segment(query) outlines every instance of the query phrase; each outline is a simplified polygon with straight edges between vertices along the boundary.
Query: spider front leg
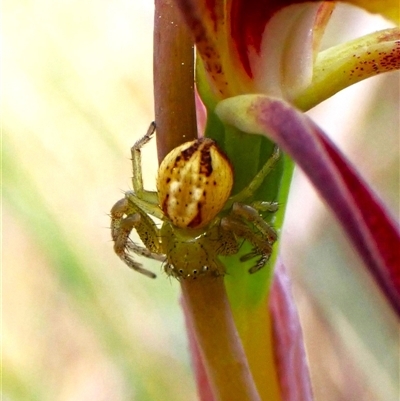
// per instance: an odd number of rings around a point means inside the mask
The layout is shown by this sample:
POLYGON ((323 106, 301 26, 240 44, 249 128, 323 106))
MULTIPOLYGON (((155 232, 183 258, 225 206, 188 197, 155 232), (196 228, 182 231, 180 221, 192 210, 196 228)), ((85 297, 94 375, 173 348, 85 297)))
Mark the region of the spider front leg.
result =
MULTIPOLYGON (((255 193, 262 184, 267 176, 272 170, 278 161, 280 157, 280 149, 276 146, 273 151, 272 155, 270 157, 261 169, 247 186, 235 195, 229 198, 225 205, 224 209, 226 210, 231 208, 235 203, 239 202, 243 202, 248 199, 254 196, 255 193)), ((257 210, 264 211, 277 211, 277 204, 274 202, 257 201, 253 203, 257 206, 257 210)))
POLYGON ((144 268, 129 255, 129 252, 133 252, 139 255, 161 261, 165 260, 164 256, 160 254, 161 250, 159 239, 158 230, 153 221, 138 207, 126 198, 117 202, 111 210, 111 233, 114 244, 114 251, 129 267, 151 278, 156 278, 155 274, 144 268), (129 237, 130 233, 135 228, 146 247, 141 247, 132 242, 129 237))
POLYGON ((141 148, 150 141, 155 132, 156 128, 155 122, 152 122, 149 127, 147 133, 134 144, 131 149, 132 165, 133 174, 132 181, 134 192, 139 199, 152 204, 153 205, 158 205, 158 196, 156 192, 152 191, 148 191, 144 190, 142 174, 141 148))

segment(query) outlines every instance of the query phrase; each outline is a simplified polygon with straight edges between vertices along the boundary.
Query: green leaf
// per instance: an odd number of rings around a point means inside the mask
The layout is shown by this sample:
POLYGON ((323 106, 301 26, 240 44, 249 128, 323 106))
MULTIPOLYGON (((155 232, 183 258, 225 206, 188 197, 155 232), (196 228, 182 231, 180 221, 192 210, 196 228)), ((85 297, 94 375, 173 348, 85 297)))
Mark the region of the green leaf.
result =
MULTIPOLYGON (((205 136, 212 138, 227 155, 233 166, 234 172, 234 183, 232 194, 235 194, 248 185, 257 173, 273 153, 274 144, 264 137, 243 132, 232 126, 224 125, 214 112, 215 102, 208 86, 204 85, 200 75, 198 82, 199 91, 206 106, 207 112, 207 121, 205 136)), ((248 271, 255 261, 240 262, 240 256, 250 252, 251 244, 244 243, 237 255, 221 258, 227 267, 227 275, 225 281, 232 307, 245 307, 262 302, 268 294, 273 274, 273 269, 279 246, 279 239, 274 247, 274 252, 266 266, 255 274, 249 274, 248 271)), ((275 201, 279 202, 279 211, 275 213, 264 212, 263 216, 266 221, 271 223, 279 231, 282 226, 293 169, 293 164, 289 158, 283 155, 255 194, 254 198, 249 200, 275 201)))

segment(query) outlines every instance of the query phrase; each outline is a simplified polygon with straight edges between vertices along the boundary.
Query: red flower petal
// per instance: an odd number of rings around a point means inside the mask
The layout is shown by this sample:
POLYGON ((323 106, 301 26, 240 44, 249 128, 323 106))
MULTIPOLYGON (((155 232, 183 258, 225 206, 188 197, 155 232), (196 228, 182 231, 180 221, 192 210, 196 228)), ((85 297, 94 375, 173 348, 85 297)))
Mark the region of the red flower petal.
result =
POLYGON ((400 315, 400 235, 392 220, 376 197, 345 158, 319 127, 306 116, 280 101, 270 101, 259 115, 260 119, 269 132, 273 131, 272 138, 287 152, 293 157, 296 162, 305 172, 336 215, 371 272, 393 306, 400 315))
MULTIPOLYGON (((338 169, 352 197, 354 202, 362 216, 363 222, 366 226, 365 231, 365 237, 372 236, 372 238, 367 238, 372 248, 367 250, 363 258, 370 259, 369 265, 374 264, 375 268, 370 269, 372 273, 380 284, 387 292, 392 293, 393 298, 398 297, 400 289, 400 244, 399 233, 385 210, 380 204, 376 197, 368 188, 331 142, 324 135, 320 135, 320 142, 323 144, 331 159, 338 169), (382 259, 381 263, 376 264, 372 263, 374 259, 382 259)), ((362 249, 364 246, 361 240, 358 246, 362 249)))
POLYGON ((243 67, 249 77, 252 78, 253 74, 249 57, 249 48, 251 47, 259 55, 261 51, 261 43, 263 39, 263 34, 268 22, 275 13, 284 7, 294 4, 306 2, 303 0, 281 0, 271 1, 249 0, 232 0, 227 7, 230 11, 228 18, 230 25, 230 34, 237 51, 243 67))

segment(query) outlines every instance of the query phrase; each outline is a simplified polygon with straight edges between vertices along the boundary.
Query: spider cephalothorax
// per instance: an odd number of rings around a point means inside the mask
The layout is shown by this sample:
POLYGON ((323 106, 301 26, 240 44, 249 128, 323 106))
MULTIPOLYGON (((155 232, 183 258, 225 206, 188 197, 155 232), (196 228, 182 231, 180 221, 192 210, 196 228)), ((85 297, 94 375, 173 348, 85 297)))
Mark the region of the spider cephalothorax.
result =
POLYGON ((233 181, 233 172, 230 162, 214 141, 208 138, 202 138, 185 143, 174 149, 167 155, 159 167, 157 181, 157 192, 146 191, 143 187, 141 164, 141 147, 148 142, 155 131, 155 124, 152 123, 146 135, 131 148, 133 171, 133 191, 126 192, 125 197, 116 203, 111 210, 111 230, 115 253, 131 268, 153 278, 156 276, 132 258, 132 253, 144 256, 165 262, 164 269, 166 273, 179 279, 192 278, 206 274, 223 275, 226 271, 218 256, 231 255, 238 253, 242 239, 250 242, 253 248, 251 252, 241 257, 242 261, 258 258, 249 271, 253 273, 263 267, 270 257, 273 244, 277 238, 275 231, 260 216, 260 211, 277 211, 277 204, 273 202, 253 202, 250 206, 245 203, 259 187, 279 157, 279 152, 277 148, 267 162, 249 185, 236 195, 230 197, 233 181), (128 236, 134 228, 145 246, 140 246, 132 242, 128 236), (161 229, 157 228, 150 215, 163 221, 161 229))

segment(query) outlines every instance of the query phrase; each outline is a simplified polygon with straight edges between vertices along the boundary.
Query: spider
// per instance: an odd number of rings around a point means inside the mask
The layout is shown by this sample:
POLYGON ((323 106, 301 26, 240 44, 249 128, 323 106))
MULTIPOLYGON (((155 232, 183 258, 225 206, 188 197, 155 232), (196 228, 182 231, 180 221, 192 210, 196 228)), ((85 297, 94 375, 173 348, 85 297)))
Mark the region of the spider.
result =
POLYGON ((151 278, 156 278, 155 274, 145 268, 133 258, 132 253, 164 262, 164 269, 167 274, 178 279, 187 279, 209 274, 216 276, 225 275, 225 269, 218 256, 234 255, 238 252, 242 241, 247 240, 252 246, 251 252, 241 256, 241 261, 258 258, 248 272, 253 273, 264 267, 272 252, 272 246, 278 237, 275 231, 260 215, 260 211, 276 212, 278 203, 272 202, 256 201, 249 205, 245 203, 260 186, 279 158, 279 148, 275 148, 273 154, 247 187, 235 195, 230 197, 233 181, 233 171, 230 162, 214 141, 208 138, 201 138, 181 145, 171 151, 165 158, 159 167, 157 181, 157 192, 144 190, 141 163, 141 148, 149 142, 156 129, 153 121, 144 137, 137 141, 131 149, 133 173, 133 191, 125 192, 125 197, 117 202, 111 209, 111 232, 116 254, 131 268, 151 278), (136 245, 129 237, 134 228, 145 246, 136 245), (150 216, 160 219, 163 223, 160 230, 150 216))

